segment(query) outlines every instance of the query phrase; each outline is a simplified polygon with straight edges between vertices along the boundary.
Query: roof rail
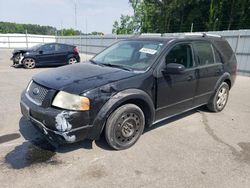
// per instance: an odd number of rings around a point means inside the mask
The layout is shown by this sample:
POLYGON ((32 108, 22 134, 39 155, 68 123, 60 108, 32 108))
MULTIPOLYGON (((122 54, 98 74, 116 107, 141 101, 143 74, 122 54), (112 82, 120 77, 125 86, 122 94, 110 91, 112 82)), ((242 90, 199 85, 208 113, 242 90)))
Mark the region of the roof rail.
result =
POLYGON ((216 37, 221 38, 223 36, 216 34, 204 33, 205 36, 216 37))
POLYGON ((216 34, 204 33, 206 32, 202 33, 198 33, 198 32, 196 33, 166 33, 162 34, 158 33, 144 33, 140 34, 140 36, 149 37, 184 37, 182 38, 187 37, 216 37, 221 38, 222 36, 216 34))

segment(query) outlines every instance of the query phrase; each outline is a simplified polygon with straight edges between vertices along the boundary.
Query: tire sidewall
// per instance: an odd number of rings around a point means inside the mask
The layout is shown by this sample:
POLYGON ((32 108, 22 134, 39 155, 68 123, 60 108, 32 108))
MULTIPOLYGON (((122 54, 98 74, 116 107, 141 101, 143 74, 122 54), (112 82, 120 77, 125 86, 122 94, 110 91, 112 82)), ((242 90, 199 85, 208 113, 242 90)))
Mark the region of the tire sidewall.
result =
POLYGON ((213 99, 213 105, 216 112, 219 112, 223 110, 227 104, 229 96, 229 87, 227 83, 225 82, 223 82, 219 87, 217 90, 215 95, 213 99), (226 102, 222 108, 218 108, 217 103, 217 98, 220 91, 223 87, 227 90, 227 97, 226 102))
POLYGON ((144 130, 145 124, 145 117, 143 111, 137 106, 133 104, 126 104, 116 109, 109 117, 106 124, 105 129, 105 136, 108 143, 111 147, 117 150, 121 150, 126 149, 132 146, 137 142, 144 130), (139 116, 141 123, 139 132, 136 134, 138 134, 134 140, 125 146, 124 145, 120 145, 115 139, 113 139, 115 136, 115 129, 117 124, 116 124, 118 120, 124 113, 128 113, 129 112, 133 112, 137 114, 139 116))

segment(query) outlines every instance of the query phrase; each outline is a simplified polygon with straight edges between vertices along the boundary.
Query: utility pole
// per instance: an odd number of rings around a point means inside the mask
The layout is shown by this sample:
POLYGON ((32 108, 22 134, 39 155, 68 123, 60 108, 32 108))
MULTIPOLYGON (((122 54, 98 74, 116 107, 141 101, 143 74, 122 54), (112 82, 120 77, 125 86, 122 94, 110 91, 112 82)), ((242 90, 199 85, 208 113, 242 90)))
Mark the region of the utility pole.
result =
POLYGON ((75 28, 77 31, 77 0, 75 0, 74 4, 75 18, 75 28))

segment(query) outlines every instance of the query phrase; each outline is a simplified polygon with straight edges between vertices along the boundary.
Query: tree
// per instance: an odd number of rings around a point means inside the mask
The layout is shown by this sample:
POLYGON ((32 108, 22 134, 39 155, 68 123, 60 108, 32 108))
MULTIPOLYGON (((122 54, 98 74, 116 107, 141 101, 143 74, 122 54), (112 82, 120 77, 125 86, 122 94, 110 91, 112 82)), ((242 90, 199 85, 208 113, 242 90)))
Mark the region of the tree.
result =
POLYGON ((120 23, 117 22, 119 21, 115 21, 113 25, 113 28, 112 33, 121 34, 131 34, 135 32, 135 26, 134 17, 133 17, 126 15, 121 15, 120 19, 120 23))
MULTIPOLYGON (((246 29, 250 28, 250 0, 128 0, 134 11, 134 15, 130 16, 133 21, 133 28, 132 32, 151 33, 183 32, 189 32, 191 24, 194 23, 194 31, 207 31, 218 30, 241 29, 246 29)), ((114 24, 114 31, 119 31, 120 23, 116 21, 114 24)))

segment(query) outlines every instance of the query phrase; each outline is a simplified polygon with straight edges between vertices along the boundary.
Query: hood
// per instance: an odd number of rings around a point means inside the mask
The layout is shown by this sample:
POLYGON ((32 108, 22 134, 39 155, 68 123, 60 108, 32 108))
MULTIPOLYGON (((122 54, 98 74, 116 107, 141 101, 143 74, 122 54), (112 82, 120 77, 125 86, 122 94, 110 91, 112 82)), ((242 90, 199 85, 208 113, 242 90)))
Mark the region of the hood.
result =
POLYGON ((117 68, 102 66, 93 64, 89 62, 84 62, 86 63, 82 63, 71 65, 69 65, 49 70, 45 71, 33 76, 33 80, 39 84, 52 89, 59 90, 67 92, 74 94, 80 94, 86 91, 112 82, 127 78, 135 75, 136 73, 129 71, 124 70, 117 68))
POLYGON ((30 52, 33 51, 33 50, 25 48, 20 48, 22 49, 14 49, 13 54, 20 53, 30 52))

